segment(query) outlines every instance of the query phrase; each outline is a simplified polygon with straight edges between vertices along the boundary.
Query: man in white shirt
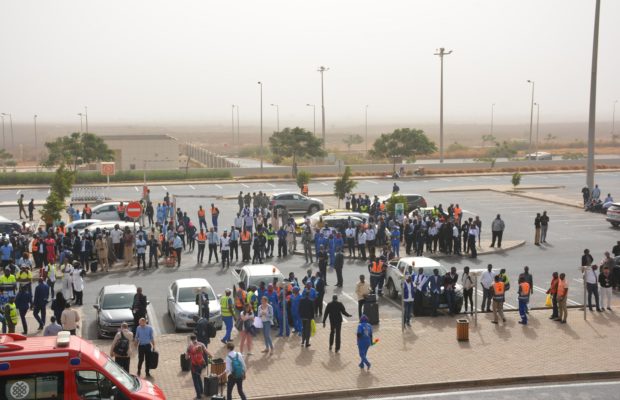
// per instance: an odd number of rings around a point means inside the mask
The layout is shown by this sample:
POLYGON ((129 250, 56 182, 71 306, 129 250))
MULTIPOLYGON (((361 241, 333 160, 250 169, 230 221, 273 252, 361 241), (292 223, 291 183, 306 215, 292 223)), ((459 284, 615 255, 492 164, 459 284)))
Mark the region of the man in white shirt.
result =
POLYGON ((118 259, 122 258, 121 237, 122 239, 123 233, 121 229, 120 231, 119 225, 115 225, 114 229, 110 232, 110 236, 112 240, 112 242, 117 259, 118 259))
POLYGON ((355 229, 353 226, 349 226, 345 231, 345 233, 347 244, 349 255, 349 257, 355 257, 355 229))
POLYGON ((600 307, 599 303, 598 280, 598 273, 597 275, 598 265, 593 265, 590 267, 584 267, 584 279, 586 283, 586 287, 588 296, 588 306, 590 311, 593 311, 592 304, 592 297, 594 294, 595 300, 596 309, 599 313, 603 311, 600 307))
POLYGON ((229 351, 225 359, 226 369, 220 376, 227 375, 227 399, 232 399, 232 392, 236 384, 239 396, 242 400, 246 400, 246 397, 243 391, 243 381, 245 378, 245 372, 247 368, 241 353, 234 351, 234 343, 230 342, 225 345, 229 351), (243 371, 235 371, 234 364, 236 363, 240 363, 240 367, 243 371), (241 376, 236 376, 240 374, 241 372, 241 376))
POLYGON ((366 259, 366 248, 365 248, 367 240, 367 236, 364 230, 362 228, 359 233, 357 238, 358 242, 359 254, 362 260, 365 261, 366 259))
POLYGON ((491 312, 492 295, 491 290, 494 283, 494 279, 496 274, 492 271, 492 264, 488 264, 487 269, 481 276, 481 285, 483 289, 483 298, 482 302, 481 311, 491 312))
POLYGON ((405 277, 405 281, 403 285, 403 292, 404 314, 403 316, 405 324, 409 327, 411 327, 410 321, 413 313, 414 299, 414 284, 411 275, 407 274, 405 277))
POLYGON ((139 271, 140 267, 140 262, 142 259, 143 269, 146 270, 146 264, 145 260, 146 248, 147 244, 142 235, 138 235, 136 241, 137 263, 137 268, 139 271))
POLYGON ((368 250, 368 254, 370 259, 374 259, 375 257, 375 245, 376 233, 374 228, 370 222, 369 225, 368 229, 366 229, 366 246, 368 250))
POLYGON ((426 283, 428 279, 424 274, 423 268, 419 268, 417 275, 416 273, 412 280, 413 282, 414 294, 414 312, 413 310, 414 315, 419 314, 423 305, 423 300, 424 292, 426 287, 426 283))
POLYGON ((220 239, 220 249, 222 261, 222 269, 225 267, 229 267, 230 265, 230 260, 229 256, 230 250, 230 238, 228 235, 227 230, 224 230, 223 235, 220 239))

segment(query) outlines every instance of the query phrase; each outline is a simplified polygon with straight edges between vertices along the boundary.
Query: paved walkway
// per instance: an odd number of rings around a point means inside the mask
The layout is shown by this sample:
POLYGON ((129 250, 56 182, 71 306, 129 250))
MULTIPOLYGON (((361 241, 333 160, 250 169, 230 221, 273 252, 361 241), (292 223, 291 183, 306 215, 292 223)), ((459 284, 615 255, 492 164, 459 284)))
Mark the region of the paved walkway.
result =
MULTIPOLYGON (((459 343, 456 339, 455 319, 447 316, 435 318, 418 318, 403 334, 399 321, 384 320, 376 327, 374 336, 381 341, 368 352, 372 367, 369 372, 360 370, 355 337, 356 322, 351 321, 343 324, 343 344, 339 355, 328 351, 329 328, 318 327, 310 348, 301 348, 299 337, 274 338, 275 352, 271 357, 261 354, 263 340, 259 334, 255 340, 254 355, 248 357, 247 379, 244 385, 246 393, 251 399, 298 398, 332 398, 351 395, 370 396, 392 390, 407 391, 422 387, 445 387, 449 381, 451 387, 458 387, 461 381, 464 385, 472 381, 501 379, 508 377, 518 378, 612 371, 620 371, 620 349, 617 345, 620 322, 620 308, 616 307, 614 312, 588 313, 588 320, 584 322, 582 312, 573 309, 569 311, 568 325, 548 320, 549 310, 531 311, 529 325, 525 327, 518 324, 518 313, 506 312, 507 324, 493 325, 489 314, 479 314, 477 326, 470 325, 470 341, 459 343)), ((158 383, 170 399, 193 399, 193 388, 190 374, 180 372, 179 355, 186 347, 188 335, 176 334, 156 338, 160 359, 159 368, 153 372, 153 382, 158 383)), ((224 355, 224 347, 217 339, 208 347, 220 357, 224 355)), ((110 341, 96 341, 105 351, 109 351, 110 341)), ((615 305, 620 305, 618 296, 614 295, 615 305)), ((137 365, 132 359, 132 373, 137 365)), ((237 344, 237 335, 233 334, 237 344)))

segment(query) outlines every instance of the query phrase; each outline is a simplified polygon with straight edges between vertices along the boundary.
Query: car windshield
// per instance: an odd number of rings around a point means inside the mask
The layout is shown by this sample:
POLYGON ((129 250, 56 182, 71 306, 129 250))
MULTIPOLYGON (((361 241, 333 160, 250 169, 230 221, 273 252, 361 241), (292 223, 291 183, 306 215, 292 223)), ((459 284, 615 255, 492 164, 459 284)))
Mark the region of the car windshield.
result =
POLYGON ((140 386, 140 383, 138 379, 130 375, 116 363, 110 359, 108 359, 104 366, 105 371, 109 373, 118 383, 125 387, 128 391, 134 392, 138 390, 140 386))
MULTIPOLYGON (((251 276, 249 280, 249 286, 259 286, 260 282, 264 282, 266 286, 267 285, 274 282, 273 281, 274 275, 269 275, 271 276, 251 276)), ((281 274, 277 276, 278 280, 278 282, 282 282, 284 280, 284 276, 281 274)))
MULTIPOLYGON (((178 296, 178 302, 196 302, 196 296, 200 291, 200 287, 184 287, 179 289, 178 296)), ((208 297, 208 300, 215 300, 216 297, 211 287, 207 287, 205 291, 208 297)))
POLYGON ((110 310, 111 309, 118 309, 131 308, 133 304, 134 293, 113 293, 104 295, 102 303, 102 309, 110 310))

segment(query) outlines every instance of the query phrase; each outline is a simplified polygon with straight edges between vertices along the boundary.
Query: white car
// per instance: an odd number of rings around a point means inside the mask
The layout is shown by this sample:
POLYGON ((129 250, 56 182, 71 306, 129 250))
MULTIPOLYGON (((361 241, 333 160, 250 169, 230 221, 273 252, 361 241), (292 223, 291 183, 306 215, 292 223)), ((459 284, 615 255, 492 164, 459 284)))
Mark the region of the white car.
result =
POLYGON ((525 159, 530 160, 552 160, 552 156, 550 153, 544 152, 535 152, 533 153, 527 154, 525 155, 525 159))
POLYGON ((74 231, 83 231, 83 230, 91 225, 102 222, 102 220, 98 219, 82 219, 80 220, 74 221, 66 225, 65 227, 68 231, 70 229, 74 231))
MULTIPOLYGON (((120 221, 102 221, 87 226, 84 228, 77 230, 78 234, 82 234, 85 229, 88 229, 91 233, 96 231, 97 229, 102 230, 112 231, 117 224, 122 231, 128 226, 133 233, 134 231, 134 222, 120 221)), ((141 227, 139 223, 135 223, 135 232, 141 230, 141 227)))
POLYGON ((113 221, 118 220, 119 218, 118 212, 117 208, 120 202, 107 202, 98 205, 92 208, 92 212, 91 217, 94 219, 98 219, 108 221, 112 220, 113 221))
POLYGON ((617 203, 613 203, 607 208, 606 219, 609 223, 610 222, 613 227, 617 227, 620 226, 620 203, 616 202, 617 203))
POLYGON ((222 329, 222 321, 221 310, 218 298, 209 282, 203 278, 186 278, 174 281, 170 286, 168 290, 167 307, 176 331, 192 329, 195 325, 193 317, 199 314, 199 308, 196 302, 196 298, 203 288, 209 299, 209 320, 213 322, 217 330, 222 329))
POLYGON ((274 277, 279 282, 283 282, 284 276, 279 269, 275 265, 267 264, 251 264, 238 269, 236 268, 231 271, 233 291, 233 296, 240 281, 245 283, 246 290, 252 286, 258 287, 261 281, 268 285, 274 281, 274 277))

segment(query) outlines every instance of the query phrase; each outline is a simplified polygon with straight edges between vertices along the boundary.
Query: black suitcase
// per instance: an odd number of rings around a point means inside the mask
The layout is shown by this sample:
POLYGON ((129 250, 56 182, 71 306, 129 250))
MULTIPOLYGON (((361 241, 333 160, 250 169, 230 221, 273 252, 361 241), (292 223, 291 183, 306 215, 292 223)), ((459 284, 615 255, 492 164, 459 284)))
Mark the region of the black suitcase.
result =
POLYGON ((159 353, 156 351, 152 351, 150 354, 150 355, 147 360, 149 367, 149 369, 156 369, 158 365, 159 357, 159 353))
MULTIPOLYGON (((210 375, 205 377, 204 378, 204 394, 207 396, 216 396, 218 393, 219 383, 219 379, 217 375, 210 375)), ((211 399, 215 398, 217 397, 211 397, 213 398, 211 399)))
POLYGON ((374 302, 370 303, 365 302, 363 308, 363 313, 367 316, 369 324, 374 325, 379 324, 379 307, 378 303, 374 302))
POLYGON ((93 261, 90 265, 90 272, 94 272, 93 273, 97 272, 98 268, 98 261, 93 261))
POLYGON ((180 361, 181 369, 183 372, 187 372, 190 371, 191 361, 192 360, 187 359, 185 353, 181 353, 183 354, 180 354, 180 361))

